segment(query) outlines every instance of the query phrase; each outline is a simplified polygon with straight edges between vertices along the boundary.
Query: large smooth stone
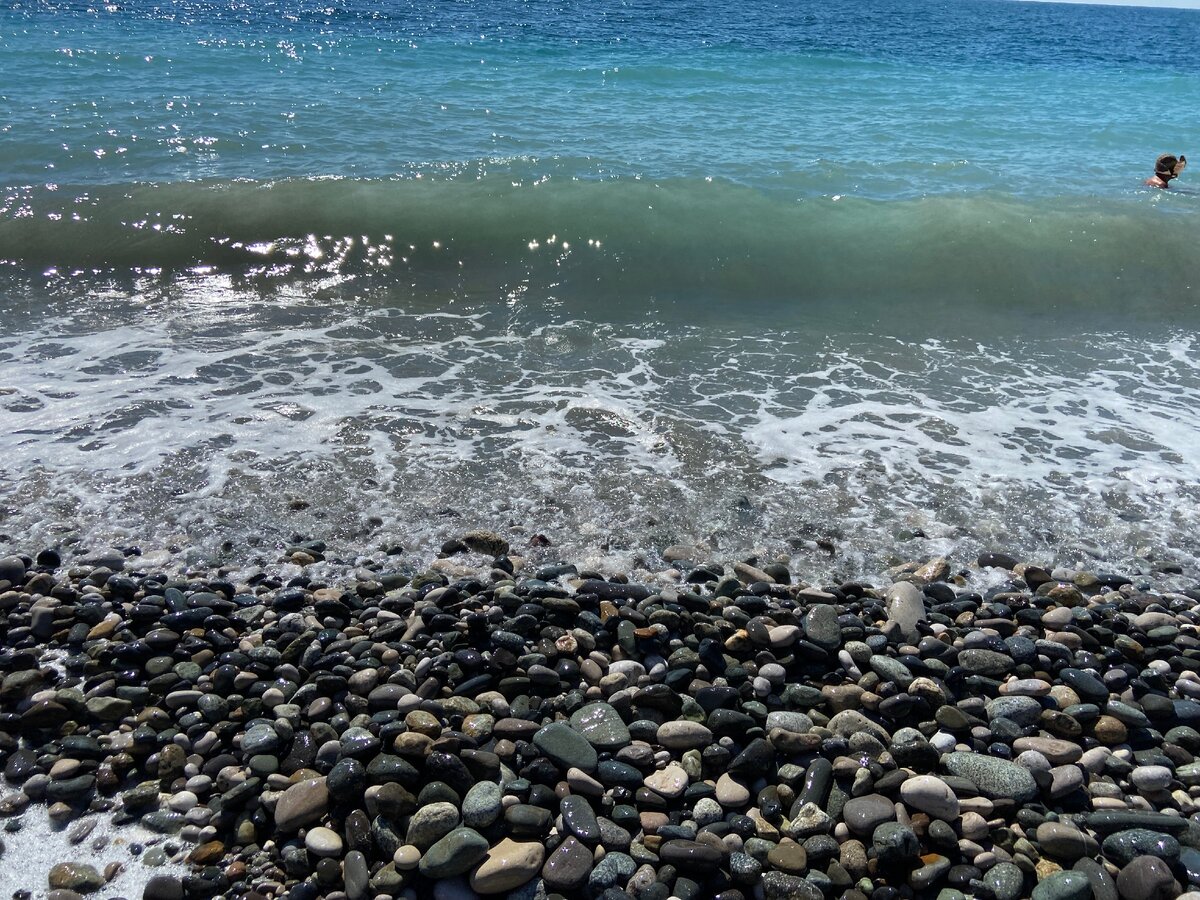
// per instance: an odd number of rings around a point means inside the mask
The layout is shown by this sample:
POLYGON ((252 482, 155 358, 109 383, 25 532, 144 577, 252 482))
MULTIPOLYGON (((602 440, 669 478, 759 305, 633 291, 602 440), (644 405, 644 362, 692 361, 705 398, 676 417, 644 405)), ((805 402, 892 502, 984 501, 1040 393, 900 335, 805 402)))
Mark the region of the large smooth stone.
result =
POLYGON ((489 850, 486 856, 471 875, 470 882, 472 889, 481 894, 499 894, 511 891, 527 883, 537 875, 545 859, 545 848, 539 841, 519 842, 505 837, 494 847, 489 850))
POLYGON ((436 842, 422 855, 419 865, 420 873, 429 878, 449 878, 466 873, 486 856, 489 849, 487 840, 472 828, 458 827, 453 830, 436 842))
POLYGON ((589 774, 595 771, 598 760, 597 751, 584 736, 564 722, 553 722, 539 729, 533 736, 533 742, 542 753, 562 769, 577 768, 589 774))
POLYGON ((569 836, 550 855, 542 869, 542 877, 548 890, 568 892, 576 891, 585 884, 593 866, 593 853, 573 836, 569 836))
POLYGON ((958 817, 960 806, 958 798, 947 784, 939 778, 929 775, 920 775, 908 779, 900 786, 901 799, 908 807, 928 814, 934 818, 952 822, 958 817))
POLYGON ((499 785, 493 782, 482 781, 475 784, 464 797, 462 805, 462 819, 464 825, 474 828, 485 828, 498 819, 502 811, 502 791, 499 785))
POLYGON ((570 726, 581 734, 594 747, 599 750, 617 750, 631 743, 631 734, 616 709, 606 703, 599 702, 587 704, 570 716, 570 726))
POLYGON ((328 810, 329 796, 325 777, 304 780, 288 787, 276 802, 275 815, 275 824, 280 831, 289 832, 297 830, 320 820, 328 810))
POLYGON ((943 763, 951 774, 969 779, 986 798, 993 799, 1012 799, 1018 803, 1028 802, 1038 795, 1038 786, 1028 770, 1010 761, 968 752, 952 752, 943 757, 943 763))
POLYGON ((702 724, 685 720, 679 720, 664 723, 659 726, 657 733, 657 742, 668 749, 685 751, 691 749, 702 749, 713 742, 713 735, 711 730, 702 724))
POLYGON ((1044 855, 1060 860, 1071 862, 1087 857, 1093 857, 1099 853, 1099 845, 1095 838, 1073 825, 1065 822, 1044 822, 1037 827, 1036 839, 1044 855))
POLYGON ((889 587, 885 595, 887 621, 897 623, 904 638, 914 643, 919 637, 918 623, 926 620, 923 592, 910 582, 899 582, 889 587))

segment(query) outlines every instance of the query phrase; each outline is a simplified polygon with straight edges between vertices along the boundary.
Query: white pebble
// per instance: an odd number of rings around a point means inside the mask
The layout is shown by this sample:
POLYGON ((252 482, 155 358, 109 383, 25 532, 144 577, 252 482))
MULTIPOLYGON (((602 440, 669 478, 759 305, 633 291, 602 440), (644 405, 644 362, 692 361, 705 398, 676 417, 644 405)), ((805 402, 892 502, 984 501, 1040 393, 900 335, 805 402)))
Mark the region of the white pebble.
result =
POLYGON ((198 805, 198 798, 196 794, 188 790, 183 790, 171 796, 168 801, 168 807, 175 812, 184 813, 198 805))
POLYGON ((947 753, 953 751, 956 745, 956 739, 952 734, 942 731, 937 731, 930 739, 930 744, 941 753, 947 753))
POLYGON ((1130 775, 1131 782, 1141 791, 1155 792, 1163 790, 1169 786, 1173 776, 1171 770, 1165 766, 1157 765, 1148 765, 1135 768, 1130 775))

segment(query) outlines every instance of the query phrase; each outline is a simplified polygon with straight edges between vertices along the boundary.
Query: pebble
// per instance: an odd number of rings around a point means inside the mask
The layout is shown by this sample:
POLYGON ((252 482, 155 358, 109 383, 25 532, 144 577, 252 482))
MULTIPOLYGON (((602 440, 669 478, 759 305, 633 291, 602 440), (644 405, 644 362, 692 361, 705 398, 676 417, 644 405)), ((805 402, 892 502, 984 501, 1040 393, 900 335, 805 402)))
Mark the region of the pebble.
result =
POLYGON ((1034 888, 1031 895, 1031 900, 1092 900, 1092 888, 1087 876, 1080 872, 1066 871, 1058 871, 1050 874, 1039 882, 1034 888))
POLYGON ((593 866, 593 854, 573 836, 568 836, 546 860, 541 873, 547 889, 568 892, 577 890, 585 884, 593 866))
POLYGON ((659 744, 669 749, 682 751, 692 749, 700 749, 712 743, 713 735, 709 729, 700 723, 683 720, 678 720, 664 723, 658 727, 656 737, 659 744))
POLYGON ((943 781, 935 776, 923 775, 907 779, 900 787, 900 796, 906 805, 919 811, 924 812, 935 818, 952 821, 958 817, 960 805, 958 799, 951 788, 943 781))
POLYGON ((680 764, 672 763, 663 769, 648 776, 644 779, 645 786, 656 793, 668 799, 674 799, 682 796, 688 785, 690 779, 687 772, 680 764))
POLYGON ((499 818, 502 810, 502 790, 499 784, 487 781, 480 781, 471 787, 463 799, 461 809, 463 825, 477 829, 486 828, 499 818))
POLYGON ((488 841, 481 835, 469 827, 457 827, 441 838, 422 854, 419 864, 419 871, 426 877, 435 879, 448 878, 464 874, 478 863, 487 855, 489 848, 488 841))
POLYGON ((329 794, 324 778, 310 778, 294 784, 287 788, 277 802, 274 815, 276 827, 284 832, 294 831, 309 824, 319 821, 325 815, 329 805, 329 794))
POLYGON ((1018 803, 1028 802, 1038 795, 1038 787, 1032 775, 1024 768, 1001 758, 959 751, 947 754, 943 762, 950 773, 967 779, 988 799, 1011 799, 1018 803))
POLYGON ((342 838, 334 831, 325 827, 316 827, 308 830, 305 836, 305 848, 316 857, 331 857, 340 856, 343 848, 342 838))
POLYGON ((1074 862, 1078 859, 1096 856, 1099 852, 1099 845, 1095 838, 1073 825, 1065 822, 1043 822, 1036 828, 1036 841, 1046 855, 1067 862, 1074 862))
POLYGON ((536 841, 519 842, 509 838, 503 838, 488 850, 486 856, 470 876, 470 887, 478 893, 486 895, 507 893, 518 888, 532 880, 541 869, 545 858, 545 849, 541 843, 536 841))
POLYGON ((446 801, 437 801, 423 806, 412 814, 407 830, 405 842, 424 851, 453 830, 460 821, 459 811, 453 803, 446 801))
POLYGON ((533 735, 533 743, 545 754, 546 758, 558 765, 564 772, 571 768, 577 768, 586 773, 594 772, 598 761, 597 751, 582 734, 561 722, 554 722, 544 726, 533 735))
POLYGON ((1126 864, 1122 869, 1116 879, 1117 890, 1124 900, 1172 900, 1180 894, 1180 887, 1167 864, 1162 860, 1152 856, 1140 856, 1126 864))
POLYGON ((48 876, 48 883, 50 888, 72 891, 78 894, 91 893, 100 889, 106 882, 105 877, 89 864, 77 862, 58 863, 50 869, 48 876))

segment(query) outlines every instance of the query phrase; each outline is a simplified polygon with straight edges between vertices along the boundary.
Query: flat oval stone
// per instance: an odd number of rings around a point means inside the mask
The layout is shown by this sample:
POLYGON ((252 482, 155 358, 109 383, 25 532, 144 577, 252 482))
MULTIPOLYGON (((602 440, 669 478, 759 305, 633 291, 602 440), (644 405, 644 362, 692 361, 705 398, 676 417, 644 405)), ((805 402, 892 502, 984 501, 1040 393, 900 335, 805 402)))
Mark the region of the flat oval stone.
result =
POLYGON ((770 850, 767 856, 767 861, 776 869, 791 874, 800 874, 808 868, 808 859, 807 854, 803 846, 789 839, 785 839, 770 850))
POLYGON ((498 819, 502 811, 502 791, 499 785, 493 782, 482 781, 475 784, 468 792, 462 801, 462 816, 463 824, 472 828, 485 828, 498 819))
POLYGON ((675 839, 664 842, 661 846, 659 852, 660 859, 675 866, 685 873, 693 868, 702 871, 713 871, 720 863, 723 857, 722 853, 710 845, 683 839, 675 839))
POLYGON ((545 847, 538 841, 520 842, 505 837, 487 852, 486 856, 470 877, 470 887, 480 894, 503 894, 520 887, 536 877, 545 859, 545 847))
POLYGON ((1068 862, 1073 862, 1082 858, 1096 856, 1099 852, 1099 845, 1095 838, 1073 825, 1061 822, 1045 822, 1036 827, 1036 840, 1045 855, 1068 862))
POLYGON ((268 724, 260 724, 251 727, 245 734, 242 740, 242 751, 248 755, 267 754, 275 753, 282 747, 282 741, 273 727, 268 724))
POLYGON ((289 832, 319 821, 329 808, 329 794, 324 777, 304 780, 292 785, 280 796, 275 808, 275 824, 280 831, 289 832))
POLYGON ((451 802, 439 801, 422 807, 412 814, 408 827, 405 843, 413 845, 420 849, 428 848, 454 829, 459 824, 459 811, 451 802))
POLYGON ((1037 796, 1038 788, 1033 776, 1024 768, 1010 761, 968 752, 952 752, 943 757, 943 763, 951 774, 967 778, 977 787, 981 794, 990 799, 1012 799, 1018 803, 1028 802, 1037 796))
POLYGON ((842 811, 842 819, 853 834, 865 837, 871 836, 879 825, 894 820, 896 816, 895 806, 889 799, 878 794, 869 794, 846 801, 842 811))
POLYGON ((488 841, 481 835, 469 827, 457 827, 441 838, 422 854, 418 867, 421 874, 429 878, 448 878, 464 874, 483 859, 489 851, 488 841))
POLYGON ((1160 765, 1146 765, 1134 769, 1130 776, 1130 781, 1141 791, 1154 792, 1166 789, 1172 781, 1172 772, 1168 767, 1160 765))
POLYGON ((1012 670, 1015 664, 1011 657, 995 651, 975 648, 960 651, 958 655, 959 665, 973 673, 993 678, 997 678, 1007 674, 1012 670))
POLYGON ((804 631, 808 639, 821 648, 827 650, 833 650, 841 645, 841 629, 839 624, 835 607, 831 604, 822 603, 812 607, 802 621, 804 631))
POLYGON ((570 726, 581 734, 595 749, 615 751, 631 743, 630 732, 615 708, 606 703, 597 702, 585 705, 570 716, 570 726))
POLYGON ((1031 900, 1092 900, 1093 894, 1091 885, 1086 875, 1080 872, 1068 871, 1061 871, 1050 874, 1036 885, 1031 894, 1031 900))
POLYGON ((1023 727, 1028 727, 1037 723, 1041 716, 1043 708, 1036 698, 1024 696, 1006 696, 989 700, 985 707, 989 720, 1000 718, 1006 718, 1023 727))
POLYGON ((590 774, 595 771, 598 760, 597 751, 584 736, 564 722, 553 722, 539 729, 533 736, 533 742, 544 755, 564 770, 574 767, 590 774))
POLYGON ((576 891, 584 885, 592 869, 593 853, 573 836, 568 836, 547 859, 542 869, 542 877, 548 889, 554 891, 576 891))
POLYGON ((320 857, 332 857, 339 856, 343 849, 343 842, 341 837, 331 829, 323 827, 316 827, 308 830, 305 837, 305 846, 311 854, 320 857))
POLYGON ((1041 679, 1029 678, 1025 679, 1014 679, 1001 686, 1001 693, 1010 696, 1042 697, 1048 695, 1053 687, 1050 683, 1041 679))
POLYGON ((560 809, 566 829, 584 843, 590 845, 598 844, 601 836, 599 823, 594 811, 586 798, 576 795, 569 795, 561 800, 560 809))
POLYGON ((72 862, 57 864, 51 868, 48 874, 48 883, 51 888, 61 890, 73 891, 78 894, 89 893, 100 890, 106 882, 105 878, 93 866, 83 863, 72 862))
POLYGON ((676 750, 701 749, 712 743, 713 735, 710 729, 700 723, 683 720, 678 720, 664 723, 659 726, 656 739, 659 744, 669 749, 676 750))
POLYGON ((1020 737, 1013 741, 1013 750, 1018 753, 1030 750, 1040 753, 1055 766, 1073 764, 1081 758, 1083 750, 1077 744, 1067 741, 1053 738, 1033 737, 1020 737))
POLYGON ((1058 672, 1058 679, 1074 690, 1084 702, 1102 704, 1108 700, 1109 692, 1103 683, 1094 675, 1081 669, 1065 668, 1058 672))
POLYGON ((901 786, 900 792, 902 801, 911 808, 927 813, 934 818, 952 821, 959 816, 959 799, 945 782, 935 776, 922 775, 907 779, 901 786))
POLYGON ((1172 836, 1142 828, 1135 828, 1114 833, 1105 838, 1102 844, 1102 850, 1105 856, 1120 866, 1125 866, 1140 856, 1150 855, 1161 859, 1174 860, 1178 859, 1180 854, 1180 845, 1178 840, 1172 836))

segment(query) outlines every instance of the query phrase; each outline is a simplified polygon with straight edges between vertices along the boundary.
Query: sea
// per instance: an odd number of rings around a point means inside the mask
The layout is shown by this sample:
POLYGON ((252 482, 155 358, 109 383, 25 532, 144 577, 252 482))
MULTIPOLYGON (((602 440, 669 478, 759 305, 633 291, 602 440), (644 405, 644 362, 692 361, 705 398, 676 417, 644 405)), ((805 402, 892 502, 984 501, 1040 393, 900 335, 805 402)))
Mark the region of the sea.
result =
POLYGON ((810 579, 869 577, 900 560, 1004 550, 1046 564, 1132 571, 1195 566, 1200 555, 1200 54, 1200 11, 986 0, 380 0, 376 2, 129 0, 107 3, 4 0, 0 5, 0 531, 8 551, 63 546, 163 549, 193 563, 273 558, 294 540, 323 540, 332 555, 425 554, 472 527, 500 530, 518 552, 615 569, 659 562, 667 545, 695 546, 697 558, 785 558, 810 579), (1158 154, 1193 152, 1198 163, 1165 192, 1142 186, 1158 154))

